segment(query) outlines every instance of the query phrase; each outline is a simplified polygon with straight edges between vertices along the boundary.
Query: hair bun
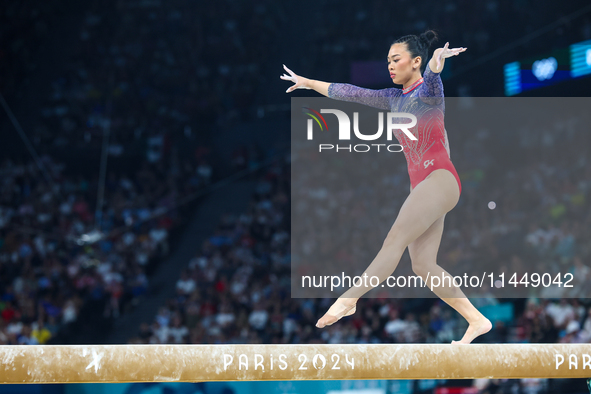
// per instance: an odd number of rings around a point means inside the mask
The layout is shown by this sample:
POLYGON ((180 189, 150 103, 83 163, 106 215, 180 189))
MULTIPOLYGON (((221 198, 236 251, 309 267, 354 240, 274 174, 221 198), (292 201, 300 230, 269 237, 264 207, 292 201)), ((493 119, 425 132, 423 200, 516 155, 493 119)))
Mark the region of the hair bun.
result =
POLYGON ((431 30, 428 30, 419 36, 419 40, 424 46, 428 48, 436 41, 437 41, 438 37, 435 31, 431 30))

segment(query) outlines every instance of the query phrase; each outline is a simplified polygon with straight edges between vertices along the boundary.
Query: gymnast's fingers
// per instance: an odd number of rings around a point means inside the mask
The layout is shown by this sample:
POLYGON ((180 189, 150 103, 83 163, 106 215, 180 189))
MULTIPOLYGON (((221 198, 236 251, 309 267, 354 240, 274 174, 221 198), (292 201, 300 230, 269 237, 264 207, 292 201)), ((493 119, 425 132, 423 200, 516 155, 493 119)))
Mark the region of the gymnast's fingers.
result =
POLYGON ((288 68, 286 67, 288 66, 283 65, 284 69, 292 76, 295 76, 295 73, 288 68))

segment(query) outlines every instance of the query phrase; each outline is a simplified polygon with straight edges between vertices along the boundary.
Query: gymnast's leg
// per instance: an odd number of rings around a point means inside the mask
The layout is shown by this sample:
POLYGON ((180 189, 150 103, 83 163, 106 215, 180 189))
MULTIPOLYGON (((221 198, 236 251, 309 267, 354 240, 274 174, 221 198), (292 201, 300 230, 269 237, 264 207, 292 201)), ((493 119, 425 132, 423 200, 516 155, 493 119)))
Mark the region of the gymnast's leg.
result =
MULTIPOLYGON (((459 199, 459 189, 456 179, 448 170, 439 169, 434 171, 414 188, 405 201, 379 252, 363 274, 369 277, 376 276, 381 283, 388 278, 396 268, 403 253, 407 246, 422 234, 438 219, 455 207, 459 199)), ((374 287, 369 286, 352 287, 343 294, 317 323, 317 327, 321 328, 327 325, 331 325, 342 317, 354 313, 357 300, 374 287)))
MULTIPOLYGON (((442 236, 444 225, 445 215, 435 221, 428 230, 415 240, 408 246, 409 252, 411 258, 413 271, 423 279, 423 281, 427 281, 429 276, 433 277, 446 278, 444 283, 448 284, 452 283, 450 274, 437 264, 436 259, 442 236)), ((478 336, 490 331, 492 325, 490 321, 477 310, 465 296, 459 287, 451 286, 443 287, 435 287, 431 290, 445 302, 457 311, 468 321, 469 326, 462 340, 458 342, 454 341, 451 343, 464 344, 468 344, 478 336)))

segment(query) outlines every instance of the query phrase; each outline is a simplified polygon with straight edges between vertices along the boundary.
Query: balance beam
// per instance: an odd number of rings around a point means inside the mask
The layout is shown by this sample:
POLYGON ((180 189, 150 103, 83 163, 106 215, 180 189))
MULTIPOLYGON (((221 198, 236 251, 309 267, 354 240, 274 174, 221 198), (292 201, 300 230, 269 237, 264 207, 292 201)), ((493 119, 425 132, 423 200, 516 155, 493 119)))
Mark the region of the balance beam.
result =
POLYGON ((591 378, 591 344, 478 344, 462 345, 440 344, 320 344, 313 345, 76 345, 0 346, 0 383, 110 383, 133 382, 189 382, 222 381, 395 379, 549 378, 591 378))

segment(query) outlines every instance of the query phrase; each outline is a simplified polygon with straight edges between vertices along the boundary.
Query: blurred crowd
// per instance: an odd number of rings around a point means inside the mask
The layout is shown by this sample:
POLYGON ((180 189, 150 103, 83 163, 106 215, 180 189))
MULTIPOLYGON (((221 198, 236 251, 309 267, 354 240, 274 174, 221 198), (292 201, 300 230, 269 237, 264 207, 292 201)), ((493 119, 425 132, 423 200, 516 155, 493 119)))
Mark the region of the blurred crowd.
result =
MULTIPOLYGON (((30 132, 30 137, 37 147, 99 145, 106 121, 110 125, 113 150, 127 150, 133 142, 173 135, 198 135, 202 137, 255 116, 257 107, 277 102, 284 90, 285 82, 278 79, 283 61, 301 75, 337 82, 348 82, 351 61, 384 59, 389 43, 402 35, 419 33, 429 28, 436 28, 443 39, 471 49, 461 56, 464 65, 470 64, 515 40, 582 7, 585 3, 574 1, 557 10, 548 4, 542 6, 532 1, 489 0, 482 2, 459 0, 421 2, 402 0, 395 4, 376 0, 365 2, 314 1, 312 13, 303 5, 294 9, 286 3, 264 0, 252 5, 232 0, 194 4, 186 1, 92 0, 81 11, 71 44, 56 68, 47 97, 42 97, 42 115, 30 132)), ((7 4, 2 11, 0 27, 0 57, 1 85, 6 95, 24 90, 18 83, 29 77, 33 68, 48 67, 36 55, 50 26, 59 25, 56 18, 64 12, 58 5, 26 1, 7 4)), ((560 26, 553 36, 529 42, 520 54, 533 53, 591 38, 591 19, 587 17, 560 26)), ((500 94, 502 86, 489 86, 484 95, 500 94)))
POLYGON ((239 118, 245 118, 244 111, 252 108, 261 85, 261 68, 278 44, 278 36, 272 33, 277 27, 279 6, 266 1, 255 7, 215 2, 195 4, 182 1, 152 2, 111 0, 90 2, 77 32, 78 37, 57 78, 51 84, 51 95, 44 101, 43 120, 34 131, 33 139, 36 145, 73 146, 100 145, 105 122, 109 122, 112 150, 128 150, 138 141, 154 138, 183 138, 194 136, 203 139, 239 118))
POLYGON ((52 182, 45 181, 37 162, 17 162, 5 158, 0 167, 2 186, 0 193, 0 290, 0 344, 46 343, 52 338, 69 333, 83 308, 91 309, 90 314, 100 321, 104 318, 115 318, 136 305, 148 288, 148 274, 169 252, 169 233, 185 221, 182 214, 187 207, 178 205, 185 198, 194 194, 210 183, 211 172, 199 172, 195 161, 188 166, 164 166, 162 162, 151 163, 146 160, 136 172, 128 173, 113 170, 109 172, 105 185, 103 210, 97 210, 97 196, 98 180, 68 175, 62 164, 45 155, 40 162, 51 175, 52 182))
POLYGON ((40 158, 22 159, 21 149, 7 150, 1 161, 0 223, 0 343, 42 343, 70 340, 81 325, 103 327, 105 322, 134 307, 146 291, 151 270, 169 253, 169 237, 186 219, 183 214, 198 193, 210 183, 214 174, 206 136, 207 122, 190 122, 202 116, 194 108, 180 104, 194 95, 169 89, 187 86, 184 81, 173 78, 164 70, 168 55, 153 48, 155 29, 135 30, 131 24, 114 18, 132 18, 135 11, 129 2, 89 2, 85 11, 67 2, 56 4, 23 1, 3 5, 0 15, 0 89, 10 105, 15 97, 37 97, 30 104, 40 103, 40 108, 14 108, 16 113, 27 112, 31 119, 19 118, 40 158), (98 167, 100 150, 104 135, 109 135, 107 168, 105 180, 99 178, 98 167), (57 43, 55 38, 70 28, 76 31, 74 38, 59 43, 69 48, 46 48, 57 43), (40 68, 48 68, 40 75, 53 75, 51 67, 55 68, 56 79, 39 81, 40 68), (69 27, 64 21, 71 21, 76 12, 84 12, 84 17, 69 27), (47 58, 60 54, 59 62, 47 58), (140 67, 140 60, 153 67, 140 67), (48 30, 55 36, 48 40, 48 30))
POLYGON ((35 57, 36 53, 40 49, 44 35, 47 34, 49 24, 51 19, 58 14, 58 7, 54 4, 47 2, 37 2, 33 0, 25 0, 21 2, 10 2, 3 4, 0 10, 0 76, 0 91, 5 95, 11 95, 22 89, 25 82, 37 66, 35 57))

